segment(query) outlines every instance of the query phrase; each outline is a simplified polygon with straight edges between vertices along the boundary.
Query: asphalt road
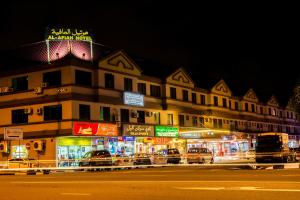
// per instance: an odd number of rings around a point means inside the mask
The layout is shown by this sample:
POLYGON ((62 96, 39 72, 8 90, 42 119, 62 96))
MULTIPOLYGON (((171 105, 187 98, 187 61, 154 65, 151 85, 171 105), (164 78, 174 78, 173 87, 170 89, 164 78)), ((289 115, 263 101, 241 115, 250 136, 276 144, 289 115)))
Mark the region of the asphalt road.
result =
POLYGON ((69 199, 76 200, 98 200, 103 199, 134 200, 181 199, 201 199, 205 200, 214 199, 245 199, 286 199, 291 200, 300 198, 300 169, 270 170, 251 170, 239 169, 241 170, 214 168, 208 169, 193 167, 165 167, 163 168, 133 169, 129 170, 98 172, 55 173, 47 175, 30 175, 0 176, 0 200, 12 200, 16 199, 37 200, 65 200, 69 199))

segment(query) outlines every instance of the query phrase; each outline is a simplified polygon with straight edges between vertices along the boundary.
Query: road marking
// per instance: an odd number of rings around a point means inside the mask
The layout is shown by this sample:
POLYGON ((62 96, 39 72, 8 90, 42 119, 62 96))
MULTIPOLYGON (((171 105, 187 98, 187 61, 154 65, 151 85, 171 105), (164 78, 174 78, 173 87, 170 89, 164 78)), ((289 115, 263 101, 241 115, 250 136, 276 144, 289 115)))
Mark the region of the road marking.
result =
POLYGON ((101 180, 99 181, 12 181, 9 183, 14 184, 89 184, 100 183, 98 184, 104 183, 102 184, 111 183, 279 183, 277 184, 282 183, 300 184, 300 182, 294 181, 246 181, 248 180, 242 181, 210 181, 206 180, 200 181, 186 181, 166 180, 140 180, 117 180, 113 181, 101 180))
POLYGON ((88 196, 92 194, 89 193, 59 193, 62 195, 66 195, 79 196, 88 196))
POLYGON ((150 177, 155 176, 153 177, 160 176, 167 176, 165 175, 152 175, 148 174, 150 175, 141 175, 143 176, 150 177))
POLYGON ((173 187, 173 188, 181 190, 209 190, 213 191, 220 190, 237 191, 237 190, 244 191, 260 191, 277 192, 300 192, 300 189, 279 189, 275 188, 269 189, 265 188, 251 187, 228 187, 230 188, 222 187, 173 187))

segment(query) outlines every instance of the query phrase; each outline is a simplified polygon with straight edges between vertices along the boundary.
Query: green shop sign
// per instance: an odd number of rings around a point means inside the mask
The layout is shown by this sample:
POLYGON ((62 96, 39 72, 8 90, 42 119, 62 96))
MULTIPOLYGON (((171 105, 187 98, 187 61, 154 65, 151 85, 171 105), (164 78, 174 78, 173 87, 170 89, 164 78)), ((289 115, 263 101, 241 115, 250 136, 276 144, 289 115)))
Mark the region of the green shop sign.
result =
POLYGON ((155 135, 158 137, 178 137, 178 129, 177 127, 163 126, 155 126, 155 135))

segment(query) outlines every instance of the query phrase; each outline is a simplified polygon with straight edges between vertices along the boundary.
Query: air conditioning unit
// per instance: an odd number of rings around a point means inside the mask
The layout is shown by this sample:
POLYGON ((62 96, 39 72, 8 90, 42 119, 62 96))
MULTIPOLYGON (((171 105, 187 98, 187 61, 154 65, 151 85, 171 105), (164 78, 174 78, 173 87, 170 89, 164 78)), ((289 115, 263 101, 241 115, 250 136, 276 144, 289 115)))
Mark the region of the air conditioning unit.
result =
POLYGON ((33 113, 33 109, 31 108, 26 108, 25 110, 24 108, 24 113, 29 115, 33 113))
POLYGON ((48 87, 48 83, 47 82, 44 82, 40 85, 44 88, 45 87, 48 87))
POLYGON ((13 88, 9 87, 3 87, 2 89, 2 93, 13 92, 13 88))
POLYGON ((0 152, 4 153, 8 153, 9 148, 8 147, 8 143, 6 141, 2 141, 1 143, 0 141, 0 152))
POLYGON ((33 143, 33 149, 36 151, 43 151, 43 141, 39 140, 35 141, 33 143))
POLYGON ((153 116, 153 112, 146 111, 145 113, 147 117, 152 117, 153 116))
POLYGON ((43 92, 43 88, 41 87, 37 87, 34 89, 34 93, 37 94, 41 94, 43 92))
POLYGON ((44 114, 43 113, 43 108, 38 108, 37 110, 37 114, 40 115, 44 114))

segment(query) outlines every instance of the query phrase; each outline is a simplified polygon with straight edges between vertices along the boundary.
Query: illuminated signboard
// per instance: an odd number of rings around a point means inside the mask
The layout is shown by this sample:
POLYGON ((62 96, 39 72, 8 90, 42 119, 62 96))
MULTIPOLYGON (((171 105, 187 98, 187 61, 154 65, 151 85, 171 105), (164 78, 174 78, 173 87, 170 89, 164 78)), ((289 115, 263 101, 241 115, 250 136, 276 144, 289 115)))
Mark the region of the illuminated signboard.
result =
POLYGON ((77 29, 67 29, 63 28, 61 29, 51 29, 47 30, 46 35, 46 40, 68 40, 85 41, 92 41, 92 37, 88 31, 87 30, 77 29))
POLYGON ((153 126, 141 125, 130 125, 126 124, 124 125, 123 126, 123 134, 129 136, 133 136, 150 137, 154 136, 154 128, 153 126))
POLYGON ((158 137, 178 137, 178 129, 177 127, 163 126, 155 126, 155 135, 158 137))
POLYGON ((124 104, 136 106, 144 106, 144 95, 130 92, 124 92, 123 96, 124 102, 124 104))
POLYGON ((201 138, 201 133, 197 132, 189 132, 183 133, 179 132, 179 137, 181 138, 194 139, 201 138))
POLYGON ((79 122, 74 122, 73 131, 73 135, 82 136, 118 136, 118 129, 116 124, 97 123, 79 122))

